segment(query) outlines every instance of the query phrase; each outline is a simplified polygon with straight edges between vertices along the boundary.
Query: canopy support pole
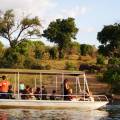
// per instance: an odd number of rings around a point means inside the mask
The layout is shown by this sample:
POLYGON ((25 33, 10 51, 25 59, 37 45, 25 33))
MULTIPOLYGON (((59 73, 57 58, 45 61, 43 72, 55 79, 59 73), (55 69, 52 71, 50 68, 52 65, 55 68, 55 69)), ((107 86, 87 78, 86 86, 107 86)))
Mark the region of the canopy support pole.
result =
POLYGON ((84 102, 85 100, 86 88, 85 86, 86 84, 85 79, 86 81, 85 77, 85 73, 83 76, 84 76, 84 89, 83 87, 84 91, 83 89, 84 97, 84 102))
POLYGON ((35 82, 34 80, 35 84, 34 82, 35 86, 35 91, 36 89, 36 78, 37 74, 35 77, 35 82))
POLYGON ((89 89, 86 76, 85 75, 84 73, 85 81, 85 82, 88 94, 89 94, 90 90, 89 92, 89 89))
POLYGON ((14 88, 14 94, 16 94, 16 74, 15 72, 14 81, 15 79, 14 88))
POLYGON ((62 97, 64 101, 64 73, 62 73, 62 93, 63 97, 62 97))
POLYGON ((18 74, 18 99, 20 99, 19 87, 19 71, 18 74))
POLYGON ((76 96, 77 94, 77 89, 78 91, 77 83, 78 79, 77 81, 77 76, 76 79, 76 96))
POLYGON ((77 77, 77 78, 78 85, 79 89, 80 94, 82 90, 81 91, 81 86, 79 77, 77 77))
POLYGON ((57 91, 57 80, 58 82, 57 78, 58 79, 56 75, 56 93, 57 91))
POLYGON ((42 77, 41 72, 39 77, 40 79, 40 84, 41 96, 41 100, 42 98, 42 77))

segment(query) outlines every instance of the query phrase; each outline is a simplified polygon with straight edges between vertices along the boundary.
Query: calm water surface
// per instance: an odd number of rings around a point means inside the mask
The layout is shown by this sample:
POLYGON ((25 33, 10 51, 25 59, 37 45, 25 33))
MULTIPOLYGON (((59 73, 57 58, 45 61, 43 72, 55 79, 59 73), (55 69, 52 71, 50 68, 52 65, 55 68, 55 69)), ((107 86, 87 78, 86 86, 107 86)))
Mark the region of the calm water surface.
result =
POLYGON ((71 109, 67 110, 69 109, 53 110, 40 110, 24 109, 0 109, 0 120, 120 120, 120 106, 116 105, 118 106, 110 106, 105 109, 89 111, 79 111, 78 109, 74 109, 74 110, 71 109))

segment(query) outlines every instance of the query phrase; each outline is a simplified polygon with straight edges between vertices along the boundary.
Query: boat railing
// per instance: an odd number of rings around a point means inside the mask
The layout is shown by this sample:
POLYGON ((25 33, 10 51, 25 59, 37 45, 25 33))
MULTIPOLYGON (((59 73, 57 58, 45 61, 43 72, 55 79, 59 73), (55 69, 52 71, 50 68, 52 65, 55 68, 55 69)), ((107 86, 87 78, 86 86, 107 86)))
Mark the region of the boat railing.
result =
POLYGON ((107 97, 104 95, 93 95, 95 101, 109 101, 107 97))
MULTIPOLYGON (((55 100, 66 100, 64 98, 66 97, 71 98, 67 100, 76 101, 93 101, 91 102, 98 101, 108 101, 108 98, 104 95, 94 95, 90 96, 76 95, 64 95, 56 94, 55 96, 54 94, 55 100)), ((9 95, 7 96, 9 97, 6 99, 22 99, 20 100, 25 99, 29 99, 34 100, 32 99, 37 100, 43 100, 43 97, 45 97, 44 101, 45 100, 52 100, 50 98, 51 94, 24 94, 20 93, 18 96, 18 94, 8 93, 0 93, 0 95, 5 94, 9 95), (12 98, 10 97, 9 96, 10 95, 12 95, 12 98), (38 96, 39 99, 37 99, 38 96)))

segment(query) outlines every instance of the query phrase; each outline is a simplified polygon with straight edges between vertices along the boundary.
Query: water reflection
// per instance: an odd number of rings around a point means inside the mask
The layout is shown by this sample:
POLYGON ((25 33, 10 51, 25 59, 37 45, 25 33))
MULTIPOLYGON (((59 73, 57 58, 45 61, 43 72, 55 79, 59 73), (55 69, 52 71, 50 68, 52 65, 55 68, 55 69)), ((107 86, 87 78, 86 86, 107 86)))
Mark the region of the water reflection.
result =
POLYGON ((109 114, 108 115, 109 120, 120 120, 120 105, 109 105, 106 110, 109 114))
POLYGON ((30 110, 20 109, 11 109, 5 110, 7 109, 1 109, 0 112, 0 120, 106 120, 108 115, 108 114, 109 113, 104 110, 101 111, 97 110, 92 111, 82 112, 78 110, 32 110, 28 109, 30 110))

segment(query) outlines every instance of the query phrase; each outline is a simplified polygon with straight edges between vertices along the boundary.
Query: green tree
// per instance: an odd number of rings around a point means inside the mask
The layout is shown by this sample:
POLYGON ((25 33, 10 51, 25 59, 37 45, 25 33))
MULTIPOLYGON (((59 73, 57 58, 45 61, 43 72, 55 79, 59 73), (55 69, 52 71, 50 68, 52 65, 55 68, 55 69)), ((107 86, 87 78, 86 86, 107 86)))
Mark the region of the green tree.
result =
POLYGON ((43 42, 39 41, 33 41, 33 47, 35 55, 34 53, 34 55, 36 59, 42 59, 43 56, 45 51, 45 46, 43 42))
POLYGON ((8 40, 10 45, 12 48, 18 45, 21 41, 25 40, 26 37, 34 35, 40 36, 40 26, 41 28, 40 19, 39 21, 38 17, 31 18, 27 17, 25 17, 18 21, 16 21, 14 12, 12 11, 14 10, 7 10, 4 14, 2 11, 2 15, 0 17, 0 37, 2 37, 8 40))
POLYGON ((32 42, 28 40, 23 40, 25 41, 21 41, 14 49, 16 49, 16 53, 17 52, 22 55, 27 56, 28 56, 29 50, 31 46, 32 48, 32 42))
POLYGON ((57 20, 50 23, 47 29, 43 31, 43 36, 47 38, 50 42, 53 42, 57 44, 58 45, 59 53, 59 58, 62 58, 62 53, 63 55, 62 51, 64 51, 67 47, 68 49, 69 44, 73 38, 74 40, 75 38, 75 37, 78 31, 78 29, 75 24, 74 19, 75 18, 66 18, 68 19, 64 19, 60 20, 62 19, 57 19, 57 20))
POLYGON ((52 47, 53 48, 50 48, 49 52, 51 60, 52 59, 57 59, 58 57, 58 48, 56 47, 52 47))
POLYGON ((120 86, 120 58, 112 58, 110 59, 109 60, 107 70, 104 74, 103 77, 104 81, 110 84, 111 88, 111 92, 118 93, 120 92, 120 88, 119 90, 120 86))
POLYGON ((111 56, 120 57, 120 24, 117 24, 117 23, 113 25, 104 26, 104 27, 99 33, 98 31, 97 37, 98 41, 103 45, 101 46, 99 51, 104 52, 102 53, 108 56, 111 56))
POLYGON ((16 51, 16 50, 12 48, 7 48, 5 51, 4 55, 1 62, 1 67, 10 68, 14 68, 12 67, 16 64, 18 64, 19 55, 21 55, 17 52, 16 51))
POLYGON ((0 40, 0 58, 3 56, 4 52, 4 46, 0 40))
POLYGON ((81 55, 85 56, 88 55, 92 55, 94 51, 94 50, 93 46, 85 44, 82 44, 80 45, 81 55))

